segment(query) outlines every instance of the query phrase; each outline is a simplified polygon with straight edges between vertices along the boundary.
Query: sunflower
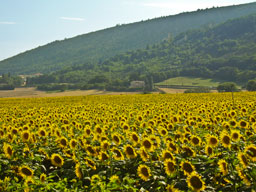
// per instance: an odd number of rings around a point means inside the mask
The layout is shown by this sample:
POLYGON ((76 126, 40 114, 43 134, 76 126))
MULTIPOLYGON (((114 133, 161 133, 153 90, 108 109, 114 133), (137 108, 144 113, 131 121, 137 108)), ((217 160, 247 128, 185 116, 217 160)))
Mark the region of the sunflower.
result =
POLYGON ((81 179, 82 179, 82 175, 83 177, 81 170, 80 163, 76 163, 75 169, 75 173, 78 178, 81 179))
POLYGON ((124 151, 127 157, 127 158, 131 158, 131 159, 136 157, 137 155, 134 149, 131 145, 128 144, 124 147, 124 151))
POLYGON ((236 142, 237 140, 238 142, 241 136, 240 132, 237 130, 231 130, 231 137, 232 141, 235 141, 236 142))
POLYGON ((162 137, 164 137, 168 135, 168 133, 167 129, 163 128, 161 128, 159 132, 162 137))
POLYGON ((30 134, 28 131, 23 131, 21 134, 22 140, 25 142, 29 141, 31 135, 30 134))
POLYGON ((100 152, 99 157, 100 160, 103 161, 110 159, 109 158, 108 154, 105 152, 100 152))
POLYGON ((230 148, 231 146, 231 139, 229 135, 226 131, 223 131, 220 136, 221 140, 220 138, 222 145, 226 148, 230 148))
POLYGON ((65 137, 61 137, 59 140, 59 143, 62 148, 63 148, 67 147, 68 143, 67 139, 65 137))
POLYGON ((248 187, 249 186, 251 185, 250 179, 239 166, 236 166, 236 169, 238 173, 238 175, 248 187))
POLYGON ((170 185, 168 184, 166 188, 166 191, 169 192, 179 192, 181 191, 173 186, 175 185, 170 185))
POLYGON ((174 158, 172 153, 168 150, 163 150, 162 155, 162 157, 164 161, 168 159, 175 160, 175 158, 174 158))
POLYGON ((64 160, 59 154, 55 154, 55 153, 51 155, 51 163, 55 166, 60 167, 64 164, 64 160))
POLYGON ((31 170, 28 166, 22 166, 21 168, 20 166, 19 172, 20 174, 23 178, 32 177, 34 172, 33 172, 32 168, 31 170))
POLYGON ((115 133, 115 134, 112 135, 112 139, 116 145, 118 145, 122 142, 121 141, 120 135, 115 133))
POLYGON ((247 168, 247 167, 249 164, 248 160, 245 153, 239 152, 238 154, 238 158, 241 165, 242 163, 243 168, 247 168))
POLYGON ((169 150, 173 152, 173 153, 177 153, 178 152, 178 148, 176 144, 175 143, 171 141, 172 142, 167 142, 168 151, 169 150))
POLYGON ((110 145, 110 143, 106 140, 104 140, 101 144, 101 148, 106 151, 109 149, 110 145))
POLYGON ((73 139, 71 139, 69 143, 71 149, 75 149, 77 145, 77 140, 73 139))
POLYGON ((249 126, 248 122, 247 122, 244 120, 240 120, 238 124, 241 128, 245 128, 245 129, 249 127, 248 124, 249 126))
POLYGON ((145 147, 140 147, 139 154, 142 160, 146 162, 147 160, 148 162, 149 156, 147 152, 144 148, 145 147))
POLYGON ((212 147, 216 147, 218 145, 218 141, 219 142, 217 137, 212 135, 209 135, 207 136, 208 144, 209 145, 212 147))
POLYGON ((121 151, 117 148, 113 148, 112 150, 114 157, 115 160, 124 160, 124 157, 121 151))
POLYGON ((153 150, 153 146, 152 141, 148 138, 144 138, 141 143, 141 144, 146 150, 150 152, 151 151, 153 150))
POLYGON ((88 137, 91 135, 91 131, 90 127, 86 126, 85 130, 84 131, 85 136, 88 137))
POLYGON ((201 142, 201 141, 200 137, 196 136, 192 136, 191 140, 190 141, 193 146, 200 146, 201 142))
POLYGON ((176 169, 175 166, 176 166, 175 162, 169 159, 167 159, 167 161, 166 159, 164 163, 165 167, 165 170, 166 174, 170 176, 175 173, 176 169))
POLYGON ((85 148, 88 153, 93 156, 96 156, 97 154, 96 150, 94 149, 96 148, 90 145, 87 145, 85 148))
POLYGON ((135 145, 136 146, 140 141, 140 139, 137 133, 136 132, 132 132, 130 135, 130 138, 134 146, 135 145))
POLYGON ((110 177, 109 181, 112 183, 120 183, 120 181, 119 176, 115 175, 114 175, 110 177))
POLYGON ((151 172, 149 167, 145 165, 141 164, 141 166, 140 164, 137 170, 138 174, 141 179, 145 181, 149 180, 150 176, 151 176, 151 172))
POLYGON ((205 184, 201 177, 201 176, 194 172, 193 174, 192 172, 192 174, 188 176, 187 181, 188 186, 194 191, 197 192, 203 191, 205 188, 205 184))
POLYGON ((191 163, 187 161, 183 161, 180 165, 182 169, 183 170, 185 175, 187 175, 187 176, 192 174, 195 170, 195 168, 191 163))
POLYGON ((46 129, 40 128, 38 131, 39 136, 44 137, 48 136, 47 135, 47 132, 44 130, 46 129))
POLYGON ((45 173, 42 173, 40 176, 40 181, 43 183, 46 181, 47 177, 45 173))
POLYGON ((183 146, 184 155, 187 157, 194 157, 195 156, 195 152, 193 151, 194 150, 189 147, 190 146, 185 146, 184 148, 183 146))
POLYGON ((95 126, 94 130, 97 135, 101 135, 103 133, 103 129, 101 127, 97 126, 95 126))
POLYGON ((214 152, 212 146, 208 145, 206 145, 205 148, 205 153, 209 156, 213 156, 214 154, 214 152))
POLYGON ((228 165, 226 161, 222 159, 218 161, 218 165, 220 170, 224 176, 228 174, 228 165))
POLYGON ((231 119, 230 121, 229 119, 229 125, 232 127, 236 127, 237 123, 235 119, 231 119))
POLYGON ((11 158, 13 155, 13 150, 12 146, 6 143, 4 143, 3 148, 5 155, 7 158, 11 159, 11 158))
POLYGON ((96 166, 95 162, 91 159, 87 158, 85 158, 85 163, 94 170, 96 170, 96 166))
POLYGON ((256 149, 255 145, 252 144, 248 146, 245 148, 245 151, 252 160, 254 163, 256 160, 256 149))

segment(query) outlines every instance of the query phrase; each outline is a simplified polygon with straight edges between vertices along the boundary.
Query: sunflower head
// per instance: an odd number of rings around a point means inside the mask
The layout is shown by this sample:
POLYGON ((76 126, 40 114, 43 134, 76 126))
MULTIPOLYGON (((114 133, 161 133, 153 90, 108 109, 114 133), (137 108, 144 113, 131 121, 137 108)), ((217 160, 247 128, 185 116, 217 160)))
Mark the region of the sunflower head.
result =
POLYGON ((209 135, 207 138, 208 142, 208 146, 209 145, 213 147, 216 147, 218 144, 218 138, 217 137, 213 135, 209 135))
POLYGON ((151 172, 149 167, 145 165, 141 164, 141 166, 140 164, 137 170, 138 174, 141 179, 145 181, 149 180, 150 176, 151 176, 151 172))
POLYGON ((238 157, 240 164, 244 167, 242 168, 247 168, 247 167, 249 164, 249 162, 245 153, 241 152, 238 153, 238 157))
POLYGON ((199 192, 204 190, 205 188, 205 184, 201 177, 201 176, 194 172, 193 174, 192 172, 192 174, 188 176, 187 181, 188 186, 194 191, 199 192))
POLYGON ((5 155, 7 158, 11 159, 11 158, 13 155, 13 150, 12 146, 6 143, 4 143, 3 148, 5 155))
POLYGON ((175 162, 169 159, 168 159, 164 162, 165 168, 165 170, 166 174, 170 176, 175 173, 176 169, 176 165, 175 162))
POLYGON ((240 131, 236 130, 231 130, 231 137, 232 141, 236 142, 239 141, 241 136, 240 131))
POLYGON ((136 157, 137 155, 134 148, 130 145, 129 144, 124 147, 124 151, 126 155, 126 157, 131 159, 136 157))
POLYGON ((28 166, 22 166, 21 168, 20 166, 19 172, 20 174, 23 178, 32 177, 34 172, 33 172, 32 168, 31 170, 28 166))
POLYGON ((249 158, 254 162, 256 161, 256 145, 255 147, 252 143, 251 145, 249 145, 245 148, 245 152, 247 153, 249 158))
POLYGON ((228 173, 228 163, 224 160, 222 159, 218 161, 219 168, 223 175, 227 175, 228 173))
POLYGON ((231 139, 229 135, 226 131, 223 131, 220 136, 222 145, 226 148, 230 148, 231 146, 231 139))
POLYGON ((180 165, 185 175, 187 175, 187 176, 192 174, 195 170, 195 168, 191 163, 187 161, 183 161, 180 165))
POLYGON ((43 184, 45 182, 47 178, 46 174, 42 173, 40 176, 40 180, 43 184))
POLYGON ((64 163, 64 159, 58 154, 52 154, 51 157, 51 162, 54 166, 61 167, 64 163))

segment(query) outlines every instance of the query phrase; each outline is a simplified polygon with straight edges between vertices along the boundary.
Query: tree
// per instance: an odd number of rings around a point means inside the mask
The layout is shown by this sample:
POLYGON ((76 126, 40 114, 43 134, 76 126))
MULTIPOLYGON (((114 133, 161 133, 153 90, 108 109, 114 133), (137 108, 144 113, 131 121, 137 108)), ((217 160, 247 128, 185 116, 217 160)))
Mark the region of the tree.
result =
POLYGON ((246 89, 249 91, 256 91, 256 80, 249 80, 246 85, 246 89))
POLYGON ((235 83, 231 82, 226 82, 224 83, 223 83, 219 85, 218 86, 217 88, 218 92, 237 92, 238 90, 237 85, 235 83))

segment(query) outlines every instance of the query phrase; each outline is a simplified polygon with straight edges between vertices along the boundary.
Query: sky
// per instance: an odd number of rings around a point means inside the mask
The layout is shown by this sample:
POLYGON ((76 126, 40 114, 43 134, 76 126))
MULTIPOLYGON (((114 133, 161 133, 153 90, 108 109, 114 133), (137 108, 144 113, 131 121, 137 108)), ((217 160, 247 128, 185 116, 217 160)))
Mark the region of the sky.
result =
POLYGON ((114 26, 118 24, 125 24, 154 18, 164 16, 177 14, 183 12, 194 11, 198 9, 202 9, 216 7, 254 2, 256 0, 89 0, 5 0, 0 0, 0 61, 20 53, 57 40, 61 40, 83 34, 114 26))

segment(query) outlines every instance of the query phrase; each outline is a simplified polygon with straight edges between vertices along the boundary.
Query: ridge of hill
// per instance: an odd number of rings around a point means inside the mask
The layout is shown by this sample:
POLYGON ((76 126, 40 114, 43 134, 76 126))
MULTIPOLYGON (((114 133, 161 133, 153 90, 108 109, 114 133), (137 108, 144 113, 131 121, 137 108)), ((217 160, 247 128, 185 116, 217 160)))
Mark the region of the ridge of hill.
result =
POLYGON ((231 20, 213 27, 205 27, 195 30, 191 30, 180 34, 173 38, 168 38, 160 43, 149 46, 145 49, 140 49, 126 52, 97 63, 93 65, 83 65, 70 67, 51 74, 30 79, 30 84, 51 83, 63 83, 86 84, 101 84, 117 86, 128 86, 130 81, 135 80, 144 80, 156 83, 172 77, 182 76, 219 79, 225 81, 245 82, 256 77, 256 14, 251 15, 231 20))
POLYGON ((190 12, 138 22, 136 23, 126 24, 82 35, 72 38, 60 41, 56 41, 48 44, 20 54, 10 58, 0 61, 0 73, 30 74, 35 73, 47 73, 57 71, 67 67, 81 65, 86 65, 90 68, 99 61, 103 61, 118 54, 123 53, 130 50, 134 50, 144 48, 150 45, 158 43, 169 37, 175 37, 179 34, 188 30, 204 27, 213 26, 234 18, 248 15, 256 12, 256 3, 249 3, 240 5, 214 8, 190 12))

